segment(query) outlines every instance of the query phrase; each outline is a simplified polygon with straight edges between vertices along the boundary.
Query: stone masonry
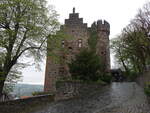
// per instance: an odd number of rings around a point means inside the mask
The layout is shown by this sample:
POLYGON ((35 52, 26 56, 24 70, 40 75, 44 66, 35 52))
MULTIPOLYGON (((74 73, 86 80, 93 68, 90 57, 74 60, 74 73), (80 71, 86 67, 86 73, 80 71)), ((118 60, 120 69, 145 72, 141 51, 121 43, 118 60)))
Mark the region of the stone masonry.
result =
MULTIPOLYGON (((45 80, 44 91, 49 92, 55 92, 56 90, 56 82, 59 78, 66 77, 70 77, 69 69, 67 65, 67 63, 71 61, 77 53, 79 53, 82 48, 89 48, 88 44, 88 40, 90 36, 90 34, 89 30, 93 28, 91 27, 88 28, 88 27, 86 23, 83 23, 83 18, 79 18, 79 13, 77 13, 75 12, 75 8, 73 8, 73 13, 69 14, 69 19, 65 19, 65 24, 61 26, 61 30, 62 28, 63 30, 68 37, 70 37, 72 38, 68 40, 66 39, 61 41, 62 47, 67 51, 57 51, 58 55, 61 56, 61 62, 59 63, 55 63, 57 62, 53 61, 51 56, 47 55, 46 68, 45 76, 45 80)), ((109 42, 110 24, 106 21, 98 20, 96 23, 97 30, 98 34, 98 39, 96 47, 96 51, 98 55, 102 58, 106 66, 106 70, 109 71, 110 69, 110 61, 109 42)))

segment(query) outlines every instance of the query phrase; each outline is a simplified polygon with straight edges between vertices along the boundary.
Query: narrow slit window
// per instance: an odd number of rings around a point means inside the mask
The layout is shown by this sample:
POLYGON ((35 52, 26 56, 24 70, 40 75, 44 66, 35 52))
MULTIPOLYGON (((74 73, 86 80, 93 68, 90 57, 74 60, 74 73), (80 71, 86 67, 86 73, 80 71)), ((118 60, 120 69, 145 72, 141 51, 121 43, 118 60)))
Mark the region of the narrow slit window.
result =
POLYGON ((82 40, 78 40, 78 47, 81 48, 82 46, 82 40))
POLYGON ((62 41, 62 46, 64 49, 65 45, 65 41, 62 41))

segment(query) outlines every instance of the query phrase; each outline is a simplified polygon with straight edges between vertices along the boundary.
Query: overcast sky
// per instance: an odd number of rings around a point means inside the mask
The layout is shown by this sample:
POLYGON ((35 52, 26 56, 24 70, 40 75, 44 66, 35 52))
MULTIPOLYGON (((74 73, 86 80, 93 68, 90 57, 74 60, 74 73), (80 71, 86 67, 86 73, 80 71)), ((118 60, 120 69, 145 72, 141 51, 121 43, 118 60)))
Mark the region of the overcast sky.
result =
MULTIPOLYGON (((66 19, 69 17, 69 13, 72 13, 72 10, 74 6, 76 8, 76 12, 80 13, 79 17, 83 18, 84 23, 88 23, 88 27, 89 26, 95 21, 99 19, 103 19, 107 20, 110 24, 111 29, 110 32, 110 39, 114 38, 117 34, 119 34, 124 27, 129 24, 130 20, 135 16, 139 8, 141 8, 143 5, 144 4, 150 0, 47 0, 49 5, 50 4, 51 4, 55 6, 55 9, 60 16, 59 19, 60 23, 64 24, 64 19, 66 19)), ((42 84, 44 84, 45 70, 45 64, 42 64, 42 71, 35 71, 37 70, 33 67, 31 67, 31 66, 23 70, 23 83, 42 84)))

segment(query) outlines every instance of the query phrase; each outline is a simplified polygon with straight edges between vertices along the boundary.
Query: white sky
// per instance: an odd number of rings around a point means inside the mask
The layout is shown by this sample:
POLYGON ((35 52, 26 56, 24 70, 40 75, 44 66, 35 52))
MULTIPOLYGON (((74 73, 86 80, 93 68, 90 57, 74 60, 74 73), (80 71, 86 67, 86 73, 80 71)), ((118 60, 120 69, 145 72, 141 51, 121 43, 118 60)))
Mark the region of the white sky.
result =
MULTIPOLYGON (((110 24, 111 29, 110 32, 110 39, 114 38, 117 34, 119 34, 124 27, 129 24, 130 20, 135 16, 138 10, 138 8, 141 8, 148 0, 47 0, 49 4, 50 4, 54 5, 56 10, 60 15, 59 20, 62 24, 64 23, 64 19, 66 19, 69 17, 69 13, 72 13, 72 8, 74 7, 76 8, 76 12, 80 13, 79 17, 83 18, 84 22, 84 23, 88 23, 88 27, 89 26, 95 21, 99 19, 103 19, 107 20, 110 24)), ((33 66, 34 67, 31 66, 23 70, 23 83, 42 84, 44 84, 45 70, 45 66, 46 65, 42 64, 42 71, 36 71, 35 67, 33 66)))

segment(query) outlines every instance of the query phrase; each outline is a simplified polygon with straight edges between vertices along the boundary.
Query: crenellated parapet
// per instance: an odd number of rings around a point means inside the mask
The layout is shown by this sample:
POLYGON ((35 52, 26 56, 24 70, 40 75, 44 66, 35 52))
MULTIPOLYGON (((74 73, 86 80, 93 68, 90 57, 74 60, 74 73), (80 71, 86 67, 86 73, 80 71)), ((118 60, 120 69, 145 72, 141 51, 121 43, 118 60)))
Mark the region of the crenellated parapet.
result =
POLYGON ((110 32, 110 24, 105 20, 98 20, 97 23, 97 30, 100 31, 106 32, 109 36, 110 32))

